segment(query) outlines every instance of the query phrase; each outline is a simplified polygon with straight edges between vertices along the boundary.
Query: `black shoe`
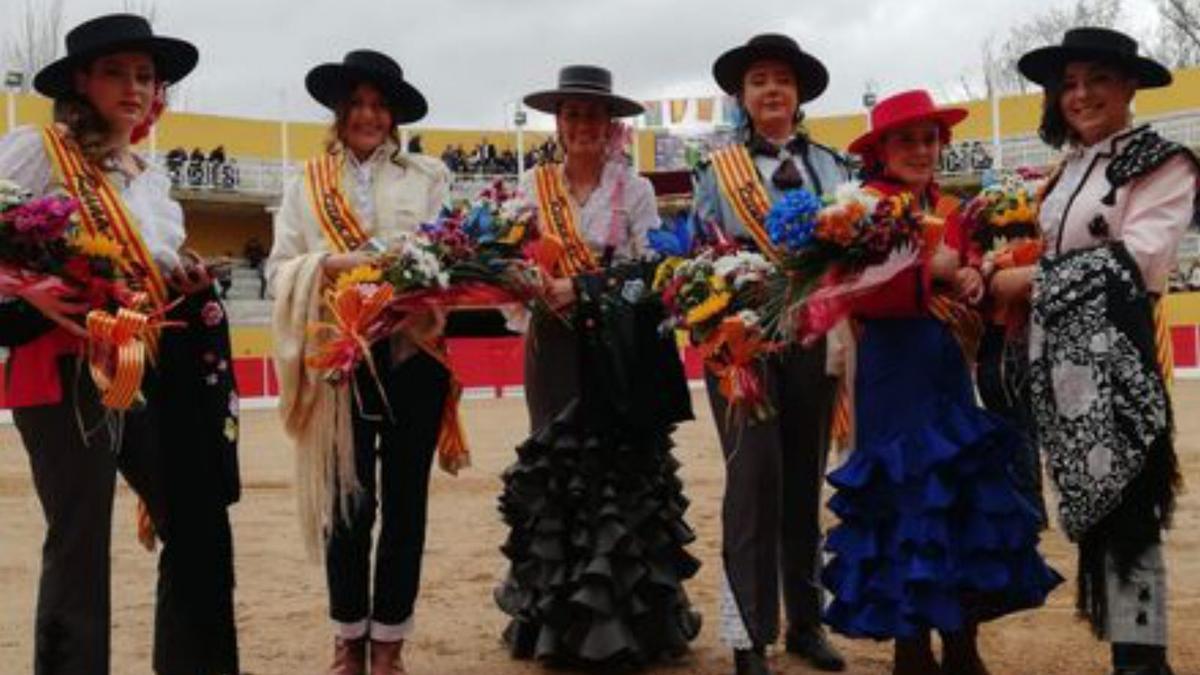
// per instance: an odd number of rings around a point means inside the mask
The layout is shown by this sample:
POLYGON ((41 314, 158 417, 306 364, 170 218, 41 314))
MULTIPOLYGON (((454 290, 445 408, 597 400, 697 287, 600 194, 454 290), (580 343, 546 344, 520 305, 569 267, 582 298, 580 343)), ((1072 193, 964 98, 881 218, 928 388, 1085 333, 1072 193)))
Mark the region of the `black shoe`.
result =
POLYGON ((829 672, 840 672, 846 670, 846 664, 844 659, 838 651, 828 640, 823 630, 817 626, 803 629, 789 629, 786 636, 786 651, 801 657, 816 669, 829 672))
POLYGON ((1161 646, 1124 643, 1112 643, 1112 651, 1114 668, 1113 675, 1174 675, 1167 661, 1166 647, 1161 646))
POLYGON ((761 647, 749 650, 734 650, 735 675, 774 675, 768 666, 764 649, 761 647))

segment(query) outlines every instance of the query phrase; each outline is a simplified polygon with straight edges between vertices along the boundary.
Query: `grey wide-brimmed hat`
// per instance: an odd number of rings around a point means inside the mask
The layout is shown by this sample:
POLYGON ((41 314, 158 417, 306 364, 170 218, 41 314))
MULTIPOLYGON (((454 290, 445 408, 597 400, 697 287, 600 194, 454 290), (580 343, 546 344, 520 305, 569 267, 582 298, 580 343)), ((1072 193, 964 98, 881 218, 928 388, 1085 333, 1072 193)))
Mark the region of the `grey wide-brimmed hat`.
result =
POLYGON ((34 78, 33 85, 39 93, 52 98, 61 98, 74 90, 74 72, 99 56, 126 51, 144 52, 154 60, 156 78, 168 83, 179 82, 196 67, 199 55, 195 46, 184 40, 154 34, 150 24, 144 17, 131 14, 111 14, 92 19, 76 26, 66 34, 66 55, 41 69, 34 78))
POLYGON ((348 52, 340 63, 327 63, 319 65, 310 70, 305 79, 306 88, 312 97, 327 108, 334 109, 351 94, 356 86, 364 82, 374 85, 391 106, 394 124, 412 123, 426 116, 428 109, 426 100, 419 90, 405 79, 403 70, 395 60, 385 54, 373 50, 361 49, 348 52))
POLYGON ((644 113, 644 107, 637 101, 612 93, 612 74, 606 69, 598 66, 586 65, 571 65, 562 68, 559 73, 557 89, 534 92, 524 97, 524 103, 533 109, 550 114, 556 114, 559 107, 564 100, 573 99, 599 100, 606 103, 613 117, 628 117, 644 113))
POLYGON ((720 87, 728 94, 735 95, 741 93, 745 72, 756 62, 768 59, 779 60, 791 66, 796 74, 801 104, 815 99, 826 90, 829 80, 828 70, 820 60, 801 49, 795 40, 785 35, 777 34, 761 34, 753 37, 744 45, 728 50, 715 61, 712 69, 713 75, 720 87))
POLYGON ((1169 70, 1159 62, 1138 54, 1138 42, 1127 35, 1113 29, 1090 27, 1082 27, 1067 30, 1061 44, 1039 48, 1025 54, 1018 60, 1018 70, 1028 79, 1045 87, 1061 78, 1066 65, 1071 62, 1084 61, 1094 61, 1113 64, 1127 71, 1137 79, 1139 88, 1155 88, 1169 85, 1173 79, 1169 70))

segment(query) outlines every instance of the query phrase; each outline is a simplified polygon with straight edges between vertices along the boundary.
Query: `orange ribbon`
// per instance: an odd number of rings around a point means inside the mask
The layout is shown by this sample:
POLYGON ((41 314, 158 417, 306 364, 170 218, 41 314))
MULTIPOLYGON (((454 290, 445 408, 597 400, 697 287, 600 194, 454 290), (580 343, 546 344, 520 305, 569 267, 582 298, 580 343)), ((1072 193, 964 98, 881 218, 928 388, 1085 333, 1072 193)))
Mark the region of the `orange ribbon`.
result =
POLYGON ((777 345, 764 339, 760 332, 749 327, 738 317, 726 317, 698 348, 708 368, 718 380, 718 390, 728 402, 728 412, 754 412, 758 419, 764 419, 772 413, 761 379, 755 369, 759 356, 777 349, 777 345))
POLYGON ((145 363, 154 342, 153 336, 157 328, 150 315, 127 308, 120 308, 115 315, 102 310, 92 310, 86 317, 89 369, 104 406, 116 410, 127 410, 132 404, 140 389, 145 369, 145 363))

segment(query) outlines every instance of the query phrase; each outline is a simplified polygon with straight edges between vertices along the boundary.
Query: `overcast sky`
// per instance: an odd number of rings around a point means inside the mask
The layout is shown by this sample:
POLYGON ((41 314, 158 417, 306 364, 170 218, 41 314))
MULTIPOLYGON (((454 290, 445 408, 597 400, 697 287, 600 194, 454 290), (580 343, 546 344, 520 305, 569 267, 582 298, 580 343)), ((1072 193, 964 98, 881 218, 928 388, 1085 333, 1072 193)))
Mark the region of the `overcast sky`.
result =
MULTIPOLYGON (((324 119, 323 110, 310 100, 302 85, 305 73, 316 63, 340 60, 345 51, 366 46, 394 56, 430 102, 429 126, 503 128, 509 123, 513 102, 531 90, 553 86, 559 65, 594 62, 614 70, 617 91, 640 100, 717 94, 710 68, 718 54, 759 32, 786 32, 824 61, 831 73, 830 89, 808 108, 812 114, 856 112, 868 80, 884 94, 922 85, 944 100, 962 94, 961 77, 978 77, 981 44, 993 34, 1001 40, 1022 17, 1045 8, 1048 0, 534 0, 133 0, 133 6, 154 5, 157 31, 193 41, 201 51, 201 62, 175 100, 190 111, 272 118, 285 114, 291 119, 324 119)), ((67 26, 124 7, 122 0, 65 0, 67 26)), ((1153 0, 1124 0, 1125 29, 1144 35, 1154 18, 1153 0)), ((7 29, 29 0, 0 0, 1 32, 7 29)))

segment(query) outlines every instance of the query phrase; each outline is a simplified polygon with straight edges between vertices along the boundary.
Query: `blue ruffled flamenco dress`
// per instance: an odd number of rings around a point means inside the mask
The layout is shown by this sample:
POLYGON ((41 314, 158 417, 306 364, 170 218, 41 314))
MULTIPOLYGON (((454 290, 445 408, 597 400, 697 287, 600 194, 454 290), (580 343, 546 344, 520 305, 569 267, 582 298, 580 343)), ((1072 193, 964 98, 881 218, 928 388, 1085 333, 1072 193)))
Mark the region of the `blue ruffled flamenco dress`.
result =
POLYGON ((1039 606, 1063 578, 1045 564, 1037 549, 1040 528, 1038 511, 1016 488, 1011 473, 1012 461, 1024 440, 1003 419, 978 407, 960 346, 946 325, 931 317, 865 320, 859 344, 856 383, 856 446, 848 461, 828 477, 836 492, 828 504, 841 521, 830 533, 826 546, 833 556, 823 573, 823 582, 833 597, 823 617, 834 630, 851 637, 912 639, 932 629, 948 632, 1023 609, 1039 606))

